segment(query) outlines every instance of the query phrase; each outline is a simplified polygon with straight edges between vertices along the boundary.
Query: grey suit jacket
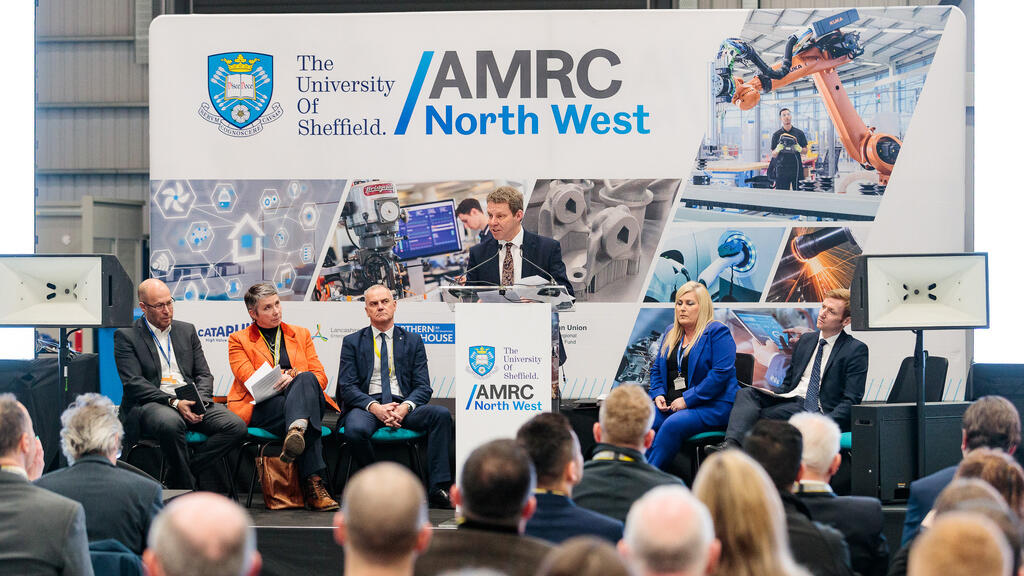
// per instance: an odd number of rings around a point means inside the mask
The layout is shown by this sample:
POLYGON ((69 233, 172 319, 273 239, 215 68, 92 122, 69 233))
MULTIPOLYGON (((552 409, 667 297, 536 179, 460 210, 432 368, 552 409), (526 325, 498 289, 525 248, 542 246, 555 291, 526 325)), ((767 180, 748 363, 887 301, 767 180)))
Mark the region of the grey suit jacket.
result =
MULTIPOLYGON (((161 372, 159 352, 144 317, 139 317, 131 327, 118 329, 114 335, 114 352, 115 362, 123 387, 124 394, 119 414, 125 426, 125 445, 137 437, 137 415, 133 408, 152 402, 167 404, 173 397, 160 390, 161 372)), ((200 340, 194 326, 190 323, 173 320, 171 326, 171 345, 180 372, 185 381, 195 383, 199 392, 205 403, 210 403, 213 392, 213 378, 203 352, 200 340)))
POLYGON ((89 555, 83 508, 79 503, 35 486, 16 473, 0 470, 0 568, 6 574, 17 574, 22 576, 49 575, 77 576, 94 574, 89 555))
POLYGON ((139 556, 145 547, 150 524, 155 515, 163 508, 162 489, 161 485, 139 474, 118 468, 103 456, 89 455, 79 459, 71 466, 47 474, 36 481, 36 485, 81 503, 84 508, 89 541, 112 539, 118 540, 139 556))

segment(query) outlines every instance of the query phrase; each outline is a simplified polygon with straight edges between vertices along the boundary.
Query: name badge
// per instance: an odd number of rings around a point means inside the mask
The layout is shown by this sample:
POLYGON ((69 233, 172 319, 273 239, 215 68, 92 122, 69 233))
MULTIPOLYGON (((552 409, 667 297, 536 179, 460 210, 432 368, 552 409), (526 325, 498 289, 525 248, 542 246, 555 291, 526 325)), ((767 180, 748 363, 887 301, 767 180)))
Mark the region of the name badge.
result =
POLYGON ((674 386, 674 390, 678 391, 687 389, 687 385, 685 377, 680 376, 675 379, 673 384, 674 386))
POLYGON ((163 376, 161 379, 161 385, 164 386, 176 385, 178 384, 177 380, 173 377, 169 376, 163 376))

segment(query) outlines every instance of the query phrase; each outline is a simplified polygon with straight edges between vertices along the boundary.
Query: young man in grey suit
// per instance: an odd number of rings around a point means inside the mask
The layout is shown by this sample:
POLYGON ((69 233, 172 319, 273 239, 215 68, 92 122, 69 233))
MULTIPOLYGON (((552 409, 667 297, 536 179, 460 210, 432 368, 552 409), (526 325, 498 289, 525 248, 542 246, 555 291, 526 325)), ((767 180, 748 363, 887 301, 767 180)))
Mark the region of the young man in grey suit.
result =
POLYGON ((36 481, 36 485, 81 503, 84 507, 89 541, 112 539, 118 540, 134 553, 140 556, 144 550, 151 521, 163 507, 162 490, 160 484, 139 474, 116 467, 123 431, 116 409, 109 399, 99 394, 89 393, 78 397, 62 415, 61 448, 71 466, 48 473, 36 481))
POLYGON ((338 399, 343 411, 343 425, 355 459, 364 467, 377 461, 369 438, 381 427, 402 428, 426 432, 430 490, 429 501, 435 507, 450 508, 448 489, 451 483, 449 460, 452 424, 450 413, 445 407, 428 404, 432 396, 425 349, 421 336, 394 325, 394 314, 397 306, 390 290, 383 285, 375 285, 364 291, 365 309, 371 325, 343 338, 338 379, 338 399))
POLYGON ((224 406, 212 403, 213 379, 194 326, 190 323, 174 320, 174 301, 167 286, 159 279, 147 279, 140 284, 138 290, 139 305, 144 314, 132 327, 116 330, 114 337, 115 362, 125 391, 119 413, 126 431, 125 445, 129 445, 142 436, 158 439, 170 472, 166 483, 170 487, 190 489, 196 488, 194 474, 215 463, 245 437, 246 424, 224 406), (193 401, 177 399, 175 389, 187 383, 195 385, 205 408, 205 414, 200 414, 193 401), (209 439, 198 447, 190 462, 184 434, 190 430, 205 434, 209 439))
POLYGON ((33 485, 31 481, 38 479, 43 467, 42 447, 34 432, 28 411, 10 394, 0 394, 0 571, 6 574, 62 575, 67 576, 93 575, 88 546, 83 508, 79 503, 33 485))

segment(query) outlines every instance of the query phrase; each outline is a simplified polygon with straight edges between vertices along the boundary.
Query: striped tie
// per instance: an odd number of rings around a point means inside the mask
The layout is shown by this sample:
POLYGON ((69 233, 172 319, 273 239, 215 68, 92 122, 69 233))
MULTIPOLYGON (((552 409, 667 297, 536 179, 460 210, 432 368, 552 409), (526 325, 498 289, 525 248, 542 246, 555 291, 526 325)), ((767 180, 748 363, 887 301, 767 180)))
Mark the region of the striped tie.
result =
POLYGON ((824 346, 828 345, 825 339, 821 339, 815 357, 810 376, 804 404, 805 410, 817 413, 821 412, 819 397, 821 378, 821 364, 824 346))

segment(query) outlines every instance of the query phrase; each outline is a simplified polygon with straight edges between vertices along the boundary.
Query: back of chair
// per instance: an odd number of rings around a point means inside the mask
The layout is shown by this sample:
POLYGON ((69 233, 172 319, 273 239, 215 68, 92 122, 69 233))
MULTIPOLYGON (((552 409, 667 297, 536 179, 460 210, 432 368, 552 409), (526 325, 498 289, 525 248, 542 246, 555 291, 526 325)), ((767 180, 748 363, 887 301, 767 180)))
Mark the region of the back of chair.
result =
MULTIPOLYGON (((885 403, 916 403, 918 394, 917 375, 914 368, 914 356, 908 356, 902 362, 898 374, 885 403)), ((925 402, 940 402, 942 399, 948 366, 948 361, 945 357, 937 356, 929 356, 925 365, 926 371, 925 402)))
POLYGON ((122 543, 113 539, 107 539, 89 543, 90 558, 94 573, 98 575, 121 576, 144 576, 144 572, 140 557, 136 555, 122 543))
POLYGON ((743 384, 751 385, 753 380, 754 365, 755 361, 753 354, 741 353, 737 353, 735 364, 737 381, 743 384))

